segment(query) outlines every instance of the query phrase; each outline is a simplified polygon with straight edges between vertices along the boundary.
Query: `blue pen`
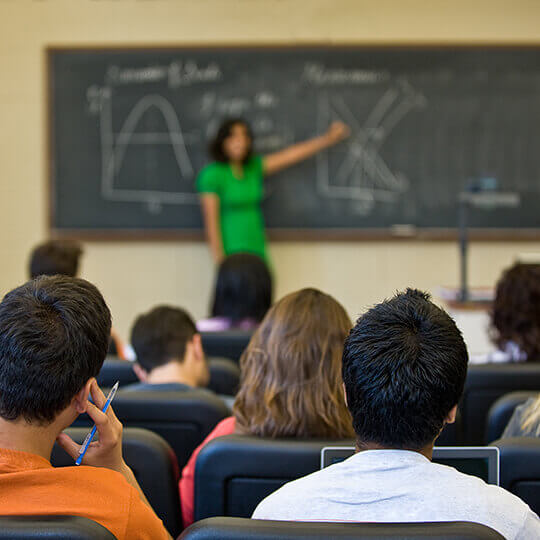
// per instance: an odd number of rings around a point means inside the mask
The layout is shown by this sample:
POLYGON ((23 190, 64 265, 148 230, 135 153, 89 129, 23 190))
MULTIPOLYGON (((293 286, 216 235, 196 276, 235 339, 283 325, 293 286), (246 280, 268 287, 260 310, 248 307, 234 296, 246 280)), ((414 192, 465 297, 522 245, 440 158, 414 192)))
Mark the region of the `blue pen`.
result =
MULTIPOLYGON (((75 462, 75 465, 80 465, 89 446, 97 430, 96 424, 92 429, 85 438, 81 448, 79 452, 79 456, 75 462)), ((110 405, 118 389, 119 385, 119 381, 117 381, 111 390, 108 396, 105 404, 102 410, 105 413, 110 405)))

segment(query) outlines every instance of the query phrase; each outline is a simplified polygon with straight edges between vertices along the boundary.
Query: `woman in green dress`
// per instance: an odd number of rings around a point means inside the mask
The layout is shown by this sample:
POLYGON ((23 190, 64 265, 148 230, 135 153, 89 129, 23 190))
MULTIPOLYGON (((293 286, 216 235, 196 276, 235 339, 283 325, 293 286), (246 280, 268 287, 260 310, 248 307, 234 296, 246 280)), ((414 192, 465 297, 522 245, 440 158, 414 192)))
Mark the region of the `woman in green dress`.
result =
POLYGON ((197 189, 201 196, 202 209, 207 239, 215 262, 219 263, 225 256, 235 253, 244 252, 258 255, 268 261, 263 218, 260 205, 263 195, 263 178, 306 159, 346 138, 349 134, 348 126, 340 122, 332 123, 326 133, 306 141, 294 144, 280 151, 264 156, 254 155, 252 151, 252 134, 249 125, 241 119, 232 119, 222 123, 210 148, 210 152, 214 161, 202 169, 197 179, 197 189))

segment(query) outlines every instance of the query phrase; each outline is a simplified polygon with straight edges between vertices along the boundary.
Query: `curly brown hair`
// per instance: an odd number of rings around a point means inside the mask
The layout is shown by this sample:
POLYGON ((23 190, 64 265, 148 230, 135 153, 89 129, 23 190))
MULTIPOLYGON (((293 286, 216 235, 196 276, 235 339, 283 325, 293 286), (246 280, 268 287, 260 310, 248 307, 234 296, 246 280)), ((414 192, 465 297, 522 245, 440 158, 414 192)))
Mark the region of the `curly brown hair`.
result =
POLYGON ((353 325, 342 306, 332 297, 314 289, 304 289, 284 297, 271 308, 251 340, 240 361, 241 373, 241 386, 233 407, 238 432, 265 437, 293 437, 350 438, 354 437, 351 417, 346 405, 342 387, 341 366, 344 341, 353 325))
POLYGON ((504 349, 509 342, 515 343, 526 356, 527 361, 540 361, 540 264, 530 264, 518 263, 504 271, 497 284, 495 299, 492 312, 492 336, 495 343, 500 349, 504 349))

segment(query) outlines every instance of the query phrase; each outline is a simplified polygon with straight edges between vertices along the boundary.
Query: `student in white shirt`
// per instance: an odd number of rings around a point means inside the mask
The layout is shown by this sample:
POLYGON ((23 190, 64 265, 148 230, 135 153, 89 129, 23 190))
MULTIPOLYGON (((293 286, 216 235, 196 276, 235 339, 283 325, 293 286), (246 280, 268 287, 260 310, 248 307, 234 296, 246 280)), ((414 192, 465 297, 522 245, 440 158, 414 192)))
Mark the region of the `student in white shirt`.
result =
POLYGON ((540 538, 540 520, 521 499, 498 487, 489 485, 478 478, 460 473, 452 468, 430 462, 434 443, 446 423, 454 423, 458 401, 462 394, 467 368, 467 351, 460 332, 448 314, 433 304, 426 293, 410 289, 376 306, 360 317, 345 343, 342 370, 347 401, 357 439, 357 453, 351 458, 288 484, 262 501, 253 514, 253 518, 282 520, 380 522, 469 521, 488 525, 509 540, 540 538))

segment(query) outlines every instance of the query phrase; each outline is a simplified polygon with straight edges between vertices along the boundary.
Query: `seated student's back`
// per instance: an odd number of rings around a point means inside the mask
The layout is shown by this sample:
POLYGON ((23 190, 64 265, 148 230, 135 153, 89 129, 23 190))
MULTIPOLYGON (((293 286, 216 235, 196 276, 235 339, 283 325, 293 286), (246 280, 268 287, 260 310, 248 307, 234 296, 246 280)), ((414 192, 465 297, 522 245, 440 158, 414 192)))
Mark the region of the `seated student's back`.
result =
POLYGON ((481 523, 496 530, 509 540, 540 538, 540 520, 524 502, 501 488, 487 484, 480 479, 460 473, 453 468, 430 462, 434 443, 446 423, 454 422, 458 402, 463 390, 467 369, 467 351, 461 335, 454 322, 444 311, 432 304, 423 292, 410 290, 376 306, 360 317, 346 341, 343 356, 343 377, 348 405, 356 434, 358 452, 347 460, 287 484, 261 502, 253 514, 253 518, 310 521, 429 522, 444 521, 469 521, 481 523))
POLYGON ((285 296, 270 309, 252 338, 240 360, 241 376, 241 385, 233 406, 233 417, 223 420, 195 451, 183 472, 180 487, 184 524, 188 525, 193 521, 194 487, 194 475, 197 456, 204 445, 216 437, 234 433, 273 438, 284 438, 288 437, 337 439, 352 438, 354 434, 350 416, 345 403, 340 374, 341 359, 344 340, 353 324, 342 306, 330 296, 314 289, 304 289, 285 296))
POLYGON ((517 263, 505 270, 497 283, 495 297, 491 314, 491 334, 497 349, 489 354, 475 356, 470 360, 474 363, 491 362, 495 363, 516 362, 540 362, 540 264, 517 263))
POLYGON ((219 267, 212 302, 210 318, 201 320, 197 323, 198 330, 202 332, 218 332, 236 329, 249 331, 257 327, 270 307, 272 300, 272 276, 265 261, 257 255, 246 253, 238 253, 229 256, 222 261, 219 267))
POLYGON ((99 291, 85 280, 63 276, 39 277, 8 293, 0 305, 0 515, 74 515, 86 517, 103 525, 119 539, 156 539, 169 537, 161 522, 154 513, 122 456, 122 427, 111 406, 106 413, 101 412, 106 400, 95 380, 106 355, 110 333, 110 313, 99 291), (50 462, 51 449, 56 440, 75 460, 81 447, 61 432, 82 412, 87 412, 97 424, 99 438, 90 446, 80 467, 53 468, 50 462))

